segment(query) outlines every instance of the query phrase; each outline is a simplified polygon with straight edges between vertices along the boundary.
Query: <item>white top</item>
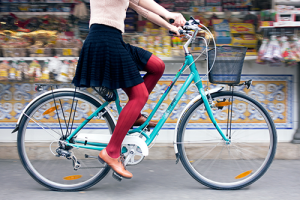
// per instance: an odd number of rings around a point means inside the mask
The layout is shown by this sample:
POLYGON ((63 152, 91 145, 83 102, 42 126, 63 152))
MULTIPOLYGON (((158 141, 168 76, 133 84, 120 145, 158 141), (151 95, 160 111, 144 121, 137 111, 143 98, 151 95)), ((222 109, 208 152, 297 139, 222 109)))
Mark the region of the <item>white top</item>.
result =
POLYGON ((138 5, 139 1, 140 0, 90 0, 90 5, 91 15, 89 24, 89 28, 92 24, 102 24, 114 27, 118 29, 123 32, 124 32, 124 21, 126 17, 126 12, 128 7, 132 8, 133 9, 144 17, 147 18, 148 12, 149 11, 145 9, 138 5))

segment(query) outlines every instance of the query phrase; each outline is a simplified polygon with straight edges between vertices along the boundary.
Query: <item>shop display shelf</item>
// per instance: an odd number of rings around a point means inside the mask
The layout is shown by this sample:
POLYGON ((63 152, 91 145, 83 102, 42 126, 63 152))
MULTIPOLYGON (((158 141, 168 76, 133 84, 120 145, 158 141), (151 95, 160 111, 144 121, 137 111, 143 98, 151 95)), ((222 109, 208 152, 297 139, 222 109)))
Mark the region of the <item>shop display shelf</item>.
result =
POLYGON ((59 57, 68 57, 72 56, 77 57, 79 56, 79 48, 55 48, 55 55, 59 57))
MULTIPOLYGON (((23 60, 27 61, 38 60, 44 61, 49 60, 55 58, 53 57, 0 57, 0 61, 7 60, 7 61, 16 60, 23 60)), ((161 59, 165 62, 171 63, 173 62, 177 62, 181 61, 184 62, 185 58, 183 57, 158 57, 161 59)), ((61 60, 69 60, 78 59, 78 57, 74 57, 70 56, 68 57, 57 57, 61 60)), ((257 56, 246 56, 245 59, 250 61, 252 60, 256 60, 257 58, 257 56)), ((197 62, 199 62, 204 61, 199 59, 197 62)))
POLYGON ((259 28, 264 29, 279 28, 300 28, 300 25, 294 25, 296 26, 290 25, 284 25, 280 26, 262 26, 259 28))
MULTIPOLYGON (((0 57, 0 61, 7 60, 7 61, 18 60, 30 61, 35 60, 44 61, 53 59, 55 57, 0 57)), ((57 57, 61 60, 69 60, 78 59, 78 57, 57 57)))
POLYGON ((24 16, 33 16, 48 15, 53 15, 68 16, 70 15, 70 12, 1 12, 2 15, 7 15, 11 13, 13 13, 17 15, 24 16))
POLYGON ((52 50, 54 49, 48 48, 28 48, 29 52, 29 56, 32 57, 49 57, 53 55, 53 54, 52 50))
POLYGON ((68 2, 0 2, 2 4, 77 4, 77 2, 72 3, 68 2))
POLYGON ((2 48, 2 53, 3 57, 23 57, 27 56, 27 49, 25 48, 2 48))
POLYGON ((285 1, 281 0, 277 1, 275 0, 275 4, 277 5, 281 5, 296 6, 300 6, 300 1, 299 0, 295 1, 285 1))
MULTIPOLYGON (((195 12, 197 13, 193 12, 181 12, 184 14, 193 16, 194 15, 200 13, 203 15, 208 17, 214 14, 221 18, 224 18, 226 12, 195 12)), ((231 16, 239 17, 243 17, 249 12, 253 14, 258 14, 258 12, 256 11, 242 11, 238 12, 232 11, 231 14, 231 16)))

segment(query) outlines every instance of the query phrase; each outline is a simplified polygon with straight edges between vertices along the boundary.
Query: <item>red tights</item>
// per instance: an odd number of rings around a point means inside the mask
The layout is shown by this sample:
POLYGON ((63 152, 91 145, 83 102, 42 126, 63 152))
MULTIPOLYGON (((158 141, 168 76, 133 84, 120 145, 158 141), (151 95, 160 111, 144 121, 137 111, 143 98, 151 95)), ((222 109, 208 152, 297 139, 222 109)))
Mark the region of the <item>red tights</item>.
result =
POLYGON ((135 86, 128 88, 122 88, 125 92, 129 98, 128 102, 122 110, 119 116, 119 118, 113 133, 110 141, 106 148, 108 155, 113 158, 118 158, 120 155, 121 146, 124 138, 129 130, 137 119, 141 116, 140 112, 146 103, 149 95, 154 88, 156 84, 161 77, 164 71, 165 67, 164 62, 153 54, 148 61, 144 69, 147 73, 143 78, 144 82, 135 86))

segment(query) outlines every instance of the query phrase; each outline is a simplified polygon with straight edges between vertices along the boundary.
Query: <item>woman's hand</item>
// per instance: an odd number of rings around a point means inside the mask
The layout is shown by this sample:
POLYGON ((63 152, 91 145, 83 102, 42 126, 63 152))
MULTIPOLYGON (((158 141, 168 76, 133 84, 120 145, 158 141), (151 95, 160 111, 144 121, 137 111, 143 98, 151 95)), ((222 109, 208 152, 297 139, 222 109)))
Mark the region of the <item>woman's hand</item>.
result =
POLYGON ((165 18, 168 20, 173 19, 175 22, 171 24, 177 27, 180 27, 185 25, 186 21, 182 14, 181 13, 169 12, 167 16, 165 18))
POLYGON ((173 25, 170 25, 169 28, 169 30, 175 33, 176 33, 177 36, 180 36, 179 31, 179 30, 183 29, 181 27, 177 27, 173 25))

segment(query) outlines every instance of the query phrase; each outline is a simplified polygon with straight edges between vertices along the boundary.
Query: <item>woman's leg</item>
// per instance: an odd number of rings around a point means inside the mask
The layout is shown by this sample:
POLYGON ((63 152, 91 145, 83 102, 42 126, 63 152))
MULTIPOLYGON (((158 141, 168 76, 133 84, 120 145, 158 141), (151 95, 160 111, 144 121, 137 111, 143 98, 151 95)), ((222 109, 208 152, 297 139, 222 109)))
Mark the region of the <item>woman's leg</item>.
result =
POLYGON ((146 103, 148 99, 149 94, 147 89, 144 83, 142 83, 135 86, 128 88, 123 88, 123 89, 129 98, 128 102, 122 110, 119 116, 116 126, 106 150, 108 154, 111 158, 117 158, 120 156, 121 146, 124 138, 129 130, 132 126, 139 115, 142 109, 146 103))
POLYGON ((146 67, 145 65, 144 71, 146 71, 147 72, 143 78, 147 89, 149 94, 150 94, 163 74, 165 69, 165 65, 163 61, 161 59, 154 55, 152 55, 148 61, 146 67))
POLYGON ((149 95, 154 88, 156 84, 161 77, 164 71, 165 67, 164 62, 153 54, 148 61, 144 69, 148 73, 143 77, 144 83, 128 88, 123 88, 123 89, 129 98, 128 102, 122 110, 121 112, 116 126, 111 139, 106 149, 109 156, 113 158, 118 158, 120 155, 121 146, 122 142, 128 131, 131 128, 135 121, 135 119, 139 119, 141 116, 140 112, 146 103, 149 95))
MULTIPOLYGON (((150 94, 163 74, 165 69, 165 65, 163 61, 159 58, 156 56, 152 54, 152 56, 151 56, 143 70, 147 72, 143 78, 144 79, 144 83, 148 91, 148 94, 150 94)), ((136 118, 138 119, 142 116, 140 113, 139 116, 136 118)))

